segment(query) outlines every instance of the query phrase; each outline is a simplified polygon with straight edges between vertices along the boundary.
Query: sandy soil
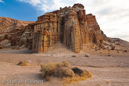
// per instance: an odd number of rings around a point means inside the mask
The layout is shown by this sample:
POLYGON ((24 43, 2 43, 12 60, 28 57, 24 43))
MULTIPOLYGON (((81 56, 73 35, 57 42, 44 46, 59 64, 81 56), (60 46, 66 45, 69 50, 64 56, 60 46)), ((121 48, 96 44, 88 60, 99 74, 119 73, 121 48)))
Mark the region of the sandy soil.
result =
POLYGON ((78 54, 71 52, 71 51, 64 48, 57 48, 53 50, 54 51, 43 53, 45 54, 32 54, 32 51, 29 51, 25 49, 21 50, 17 50, 5 49, 0 50, 0 86, 63 86, 59 80, 60 79, 54 78, 52 78, 51 81, 46 81, 41 77, 40 72, 40 64, 44 63, 55 62, 60 62, 65 61, 69 62, 72 66, 87 70, 91 72, 93 76, 92 78, 87 79, 83 81, 76 82, 71 84, 66 85, 69 86, 129 86, 129 53, 125 53, 121 52, 118 53, 115 51, 100 50, 96 51, 93 49, 86 49, 82 50, 80 54, 78 54), (28 66, 21 66, 15 65, 20 61, 25 61, 30 65, 28 66), (86 52, 87 53, 91 56, 89 57, 85 57, 86 52), (72 57, 72 55, 74 55, 77 57, 72 57), (110 54, 111 56, 108 55, 110 54))

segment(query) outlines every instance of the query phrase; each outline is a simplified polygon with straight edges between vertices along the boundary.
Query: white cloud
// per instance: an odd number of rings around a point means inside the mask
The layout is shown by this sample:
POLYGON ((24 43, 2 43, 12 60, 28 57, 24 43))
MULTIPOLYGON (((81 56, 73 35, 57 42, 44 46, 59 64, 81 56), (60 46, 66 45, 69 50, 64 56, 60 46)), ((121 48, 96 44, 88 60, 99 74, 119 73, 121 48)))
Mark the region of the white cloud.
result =
POLYGON ((20 1, 32 4, 33 6, 37 6, 41 4, 40 0, 18 0, 20 1))
MULTIPOLYGON (((129 0, 100 0, 102 1, 98 0, 20 0, 18 1, 22 1, 28 3, 29 3, 38 9, 38 11, 41 11, 42 13, 51 11, 56 10, 58 10, 60 7, 71 6, 75 3, 82 3, 85 7, 87 15, 88 13, 92 13, 92 14, 96 15, 97 20, 101 28, 107 36, 112 37, 116 37, 124 39, 129 41, 129 10, 128 12, 129 8, 129 4, 128 6, 129 0)), ((42 15, 41 13, 40 15, 42 15)))
POLYGON ((5 2, 2 0, 0 0, 0 2, 5 2))

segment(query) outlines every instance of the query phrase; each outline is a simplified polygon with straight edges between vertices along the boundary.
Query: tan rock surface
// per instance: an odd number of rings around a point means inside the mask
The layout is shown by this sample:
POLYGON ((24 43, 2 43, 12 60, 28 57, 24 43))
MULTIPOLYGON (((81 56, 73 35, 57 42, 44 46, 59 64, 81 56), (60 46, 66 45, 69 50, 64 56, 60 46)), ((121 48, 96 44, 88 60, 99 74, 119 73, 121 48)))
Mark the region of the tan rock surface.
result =
POLYGON ((33 27, 32 29, 34 30, 33 35, 33 44, 32 48, 33 52, 40 53, 41 53, 45 52, 48 48, 52 46, 59 41, 69 48, 74 52, 79 53, 82 48, 83 48, 83 44, 89 44, 87 43, 98 45, 96 46, 100 46, 101 45, 103 41, 103 37, 104 35, 102 31, 101 31, 99 26, 96 20, 95 16, 91 15, 93 14, 86 15, 84 8, 85 7, 81 4, 76 4, 72 6, 74 7, 70 7, 60 8, 61 9, 53 12, 51 12, 47 13, 39 17, 38 18, 37 22, 32 25, 33 27))
MULTIPOLYGON (((24 40, 20 37, 22 37, 22 35, 27 27, 26 26, 31 23, 33 23, 33 21, 22 21, 10 18, 6 17, 0 17, 0 41, 2 44, 2 41, 7 40, 9 40, 9 42, 7 42, 12 44, 7 47, 14 46, 21 45, 22 43, 20 40, 24 40)), ((26 44, 28 43, 23 43, 25 44, 26 44)))

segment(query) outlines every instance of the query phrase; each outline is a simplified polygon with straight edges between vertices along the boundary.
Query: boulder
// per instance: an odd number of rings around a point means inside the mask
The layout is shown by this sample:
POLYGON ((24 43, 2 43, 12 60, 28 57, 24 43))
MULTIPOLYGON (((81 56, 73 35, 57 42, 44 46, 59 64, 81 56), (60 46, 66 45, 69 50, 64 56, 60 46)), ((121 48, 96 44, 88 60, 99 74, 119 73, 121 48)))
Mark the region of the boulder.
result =
POLYGON ((0 45, 0 49, 3 49, 3 47, 4 46, 0 45))
POLYGON ((111 46, 111 50, 115 50, 115 46, 111 46))
POLYGON ((89 54, 85 54, 85 57, 89 57, 90 55, 89 54))
POLYGON ((124 52, 127 52, 127 50, 124 50, 124 52))
POLYGON ((76 67, 72 68, 71 68, 74 72, 74 73, 79 75, 80 77, 81 75, 83 72, 84 71, 76 67))
POLYGON ((76 57, 76 55, 72 55, 72 57, 76 57))

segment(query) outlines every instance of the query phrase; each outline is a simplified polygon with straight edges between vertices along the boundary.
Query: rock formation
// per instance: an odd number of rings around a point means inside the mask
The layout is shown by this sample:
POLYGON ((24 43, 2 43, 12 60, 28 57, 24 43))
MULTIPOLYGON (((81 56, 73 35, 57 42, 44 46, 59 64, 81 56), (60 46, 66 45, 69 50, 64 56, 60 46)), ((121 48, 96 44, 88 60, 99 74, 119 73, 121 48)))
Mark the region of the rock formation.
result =
POLYGON ((5 17, 0 17, 0 49, 5 48, 10 48, 17 49, 24 48, 33 49, 31 50, 35 53, 42 53, 46 51, 51 47, 58 42, 65 45, 66 47, 70 49, 74 52, 79 53, 82 48, 83 50, 83 45, 87 45, 89 49, 90 48, 98 50, 103 49, 121 51, 125 52, 129 52, 129 43, 120 39, 116 38, 112 38, 106 37, 106 35, 101 31, 99 26, 94 15, 90 14, 87 14, 86 16, 86 12, 83 5, 81 4, 75 4, 71 7, 68 7, 60 8, 60 10, 55 10, 57 11, 50 12, 38 17, 38 19, 36 22, 28 21, 22 21, 5 17))
POLYGON ((41 53, 45 52, 48 48, 52 46, 59 41, 65 45, 69 48, 74 52, 79 53, 82 48, 83 48, 83 44, 96 44, 97 46, 101 46, 102 42, 103 44, 103 39, 105 35, 103 33, 100 29, 99 25, 98 24, 94 15, 90 14, 86 15, 86 12, 83 5, 81 4, 75 4, 71 7, 60 8, 60 10, 55 10, 57 11, 50 12, 38 17, 38 19, 35 23, 31 24, 31 25, 33 32, 32 48, 33 52, 40 53, 41 53))
MULTIPOLYGON (((22 35, 26 29, 27 28, 29 27, 25 27, 29 24, 34 22, 29 21, 31 22, 27 21, 22 21, 10 18, 4 17, 0 17, 0 45, 4 47, 8 47, 13 46, 22 45, 23 41, 22 35)), ((25 42, 24 44, 26 44, 25 42)))

